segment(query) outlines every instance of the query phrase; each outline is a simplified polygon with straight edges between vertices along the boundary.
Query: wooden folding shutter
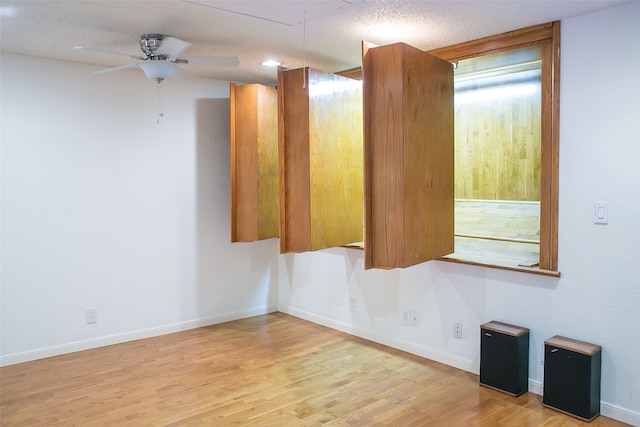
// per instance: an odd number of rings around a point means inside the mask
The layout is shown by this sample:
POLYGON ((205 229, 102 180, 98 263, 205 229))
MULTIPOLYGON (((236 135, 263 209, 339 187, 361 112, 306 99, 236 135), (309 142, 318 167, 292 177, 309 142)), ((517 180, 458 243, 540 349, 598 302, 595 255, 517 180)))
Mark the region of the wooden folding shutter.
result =
POLYGON ((246 242, 277 237, 279 224, 278 183, 277 96, 276 89, 256 84, 241 86, 230 83, 230 97, 231 189, 231 242, 246 242))
POLYGON ((280 249, 282 253, 309 251, 339 246, 362 241, 363 227, 363 181, 362 128, 362 91, 360 82, 330 73, 309 68, 289 70, 279 68, 278 75, 279 148, 280 168, 280 249))
POLYGON ((454 190, 453 157, 454 151, 453 70, 451 64, 403 43, 377 47, 363 43, 364 148, 365 222, 364 250, 365 268, 385 268, 407 267, 454 252, 454 190))

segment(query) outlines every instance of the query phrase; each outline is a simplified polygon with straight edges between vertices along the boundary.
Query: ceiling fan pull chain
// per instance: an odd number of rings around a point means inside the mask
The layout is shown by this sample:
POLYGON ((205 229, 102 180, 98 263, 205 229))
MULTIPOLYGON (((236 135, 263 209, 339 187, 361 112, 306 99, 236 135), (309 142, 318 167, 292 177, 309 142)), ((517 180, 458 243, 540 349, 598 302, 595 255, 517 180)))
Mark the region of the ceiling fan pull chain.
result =
POLYGON ((158 80, 158 113, 157 124, 160 124, 162 118, 164 117, 162 105, 162 80, 158 80))

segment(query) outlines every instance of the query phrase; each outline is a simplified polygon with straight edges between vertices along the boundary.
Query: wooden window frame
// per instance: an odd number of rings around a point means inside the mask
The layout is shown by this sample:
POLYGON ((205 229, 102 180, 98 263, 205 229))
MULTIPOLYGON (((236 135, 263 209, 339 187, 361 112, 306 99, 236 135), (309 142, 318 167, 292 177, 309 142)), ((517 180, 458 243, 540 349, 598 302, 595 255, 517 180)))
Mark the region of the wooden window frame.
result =
MULTIPOLYGON (((433 50, 426 52, 437 57, 454 63, 460 60, 521 48, 531 45, 540 45, 542 49, 541 94, 541 153, 540 244, 539 265, 535 268, 519 267, 473 262, 452 257, 441 258, 441 260, 526 272, 559 277, 558 266, 558 226, 559 120, 560 68, 560 20, 543 24, 433 50)), ((336 74, 356 79, 362 79, 362 69, 358 67, 340 72, 336 74)))
MULTIPOLYGON (((540 45, 542 49, 541 96, 541 165, 540 228, 540 251, 539 266, 535 268, 514 268, 488 265, 499 268, 531 272, 548 275, 559 276, 557 259, 558 255, 558 211, 559 141, 559 104, 560 82, 560 21, 543 24, 468 42, 429 51, 430 54, 454 63, 460 60, 506 51, 533 45, 540 45)), ((469 263, 458 259, 445 258, 449 261, 469 263)))

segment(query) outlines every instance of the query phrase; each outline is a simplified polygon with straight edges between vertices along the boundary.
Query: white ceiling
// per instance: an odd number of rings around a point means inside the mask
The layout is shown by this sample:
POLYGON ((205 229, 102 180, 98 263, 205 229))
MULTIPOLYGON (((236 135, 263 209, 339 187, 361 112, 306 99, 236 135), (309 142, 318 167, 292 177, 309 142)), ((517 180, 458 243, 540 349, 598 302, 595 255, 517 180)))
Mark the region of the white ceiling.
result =
MULTIPOLYGON (((461 1, 327 0, 319 1, 293 0, 287 1, 265 0, 214 1, 210 0, 149 0, 127 1, 68 0, 62 1, 0 0, 0 43, 1 51, 96 65, 96 69, 119 66, 136 61, 123 56, 72 48, 77 45, 106 49, 132 55, 142 55, 137 41, 143 33, 164 33, 193 43, 183 54, 189 56, 239 56, 241 65, 236 68, 199 67, 192 64, 181 66, 192 75, 248 83, 275 84, 277 70, 264 67, 259 63, 270 58, 280 59, 285 67, 296 68, 305 65, 333 72, 360 66, 361 41, 366 40, 379 45, 402 41, 421 49, 427 50, 551 21, 559 20, 632 1, 622 0, 489 1, 485 0, 461 1), (379 33, 383 26, 394 26, 398 32, 391 36, 379 33)), ((142 72, 136 68, 117 72, 142 72)))

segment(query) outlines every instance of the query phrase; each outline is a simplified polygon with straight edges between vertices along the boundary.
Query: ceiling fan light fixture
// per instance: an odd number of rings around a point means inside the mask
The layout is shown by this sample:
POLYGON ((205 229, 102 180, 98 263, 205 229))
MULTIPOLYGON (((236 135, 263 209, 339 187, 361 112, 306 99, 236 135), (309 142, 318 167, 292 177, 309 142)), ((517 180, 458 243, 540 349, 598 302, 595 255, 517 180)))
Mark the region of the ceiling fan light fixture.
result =
POLYGON ((150 60, 138 64, 148 78, 157 82, 160 83, 167 78, 170 77, 176 67, 176 64, 172 62, 163 60, 150 60))

